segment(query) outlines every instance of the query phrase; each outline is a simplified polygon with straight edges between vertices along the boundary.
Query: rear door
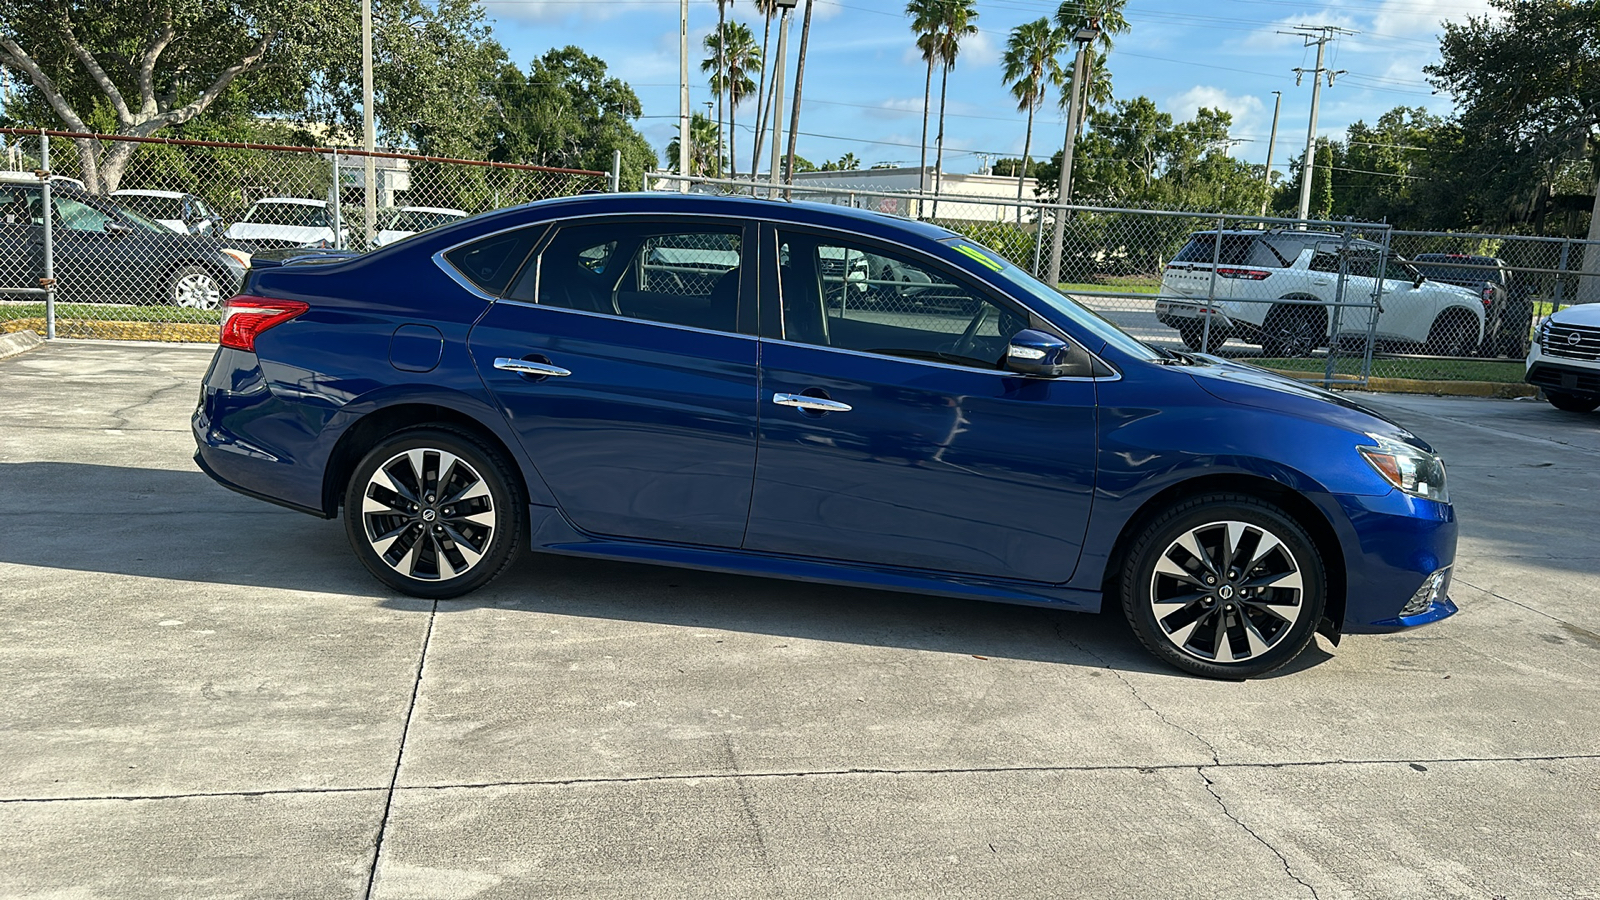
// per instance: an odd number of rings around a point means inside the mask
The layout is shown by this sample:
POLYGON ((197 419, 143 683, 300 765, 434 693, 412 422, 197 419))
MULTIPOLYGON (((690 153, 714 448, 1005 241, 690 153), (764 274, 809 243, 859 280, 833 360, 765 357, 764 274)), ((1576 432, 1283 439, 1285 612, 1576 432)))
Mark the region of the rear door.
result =
MULTIPOLYGON (((567 518, 578 528, 591 534, 719 547, 738 547, 744 536, 756 453, 757 342, 753 333, 754 315, 740 304, 755 267, 744 222, 698 217, 673 220, 600 219, 561 226, 528 260, 471 334, 470 348, 478 369, 567 518)), ((463 250, 451 251, 463 272, 481 270, 501 279, 507 266, 497 258, 474 261, 463 250)))

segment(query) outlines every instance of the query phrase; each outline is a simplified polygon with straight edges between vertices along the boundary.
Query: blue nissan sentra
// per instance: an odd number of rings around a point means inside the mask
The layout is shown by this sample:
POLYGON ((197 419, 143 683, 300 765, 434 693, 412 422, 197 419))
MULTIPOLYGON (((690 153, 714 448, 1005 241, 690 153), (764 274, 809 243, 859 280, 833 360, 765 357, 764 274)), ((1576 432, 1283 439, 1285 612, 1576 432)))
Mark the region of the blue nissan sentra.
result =
POLYGON ((199 467, 225 487, 343 523, 357 557, 388 588, 425 598, 454 598, 485 585, 529 550, 1091 611, 1118 606, 1149 651, 1188 673, 1238 680, 1284 666, 1321 634, 1390 632, 1437 621, 1457 611, 1447 594, 1458 531, 1441 460, 1421 438, 1344 399, 1249 366, 1149 347, 972 241, 931 225, 833 206, 672 194, 624 194, 543 201, 465 220, 362 255, 256 268, 225 309, 219 346, 192 421, 199 467))

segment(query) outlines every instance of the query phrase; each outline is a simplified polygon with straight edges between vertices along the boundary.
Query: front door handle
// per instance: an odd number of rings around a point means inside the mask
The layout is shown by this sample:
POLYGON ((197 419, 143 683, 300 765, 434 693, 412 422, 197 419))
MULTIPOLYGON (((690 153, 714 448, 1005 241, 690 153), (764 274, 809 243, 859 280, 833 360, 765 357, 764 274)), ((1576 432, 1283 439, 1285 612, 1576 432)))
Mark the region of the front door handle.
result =
POLYGON ((774 393, 773 402, 779 405, 794 407, 806 411, 821 413, 851 411, 851 406, 841 402, 799 394, 781 393, 774 393))
POLYGON ((571 371, 554 365, 524 359, 504 358, 496 358, 493 364, 496 369, 514 372, 525 375, 557 377, 564 377, 572 375, 571 371))

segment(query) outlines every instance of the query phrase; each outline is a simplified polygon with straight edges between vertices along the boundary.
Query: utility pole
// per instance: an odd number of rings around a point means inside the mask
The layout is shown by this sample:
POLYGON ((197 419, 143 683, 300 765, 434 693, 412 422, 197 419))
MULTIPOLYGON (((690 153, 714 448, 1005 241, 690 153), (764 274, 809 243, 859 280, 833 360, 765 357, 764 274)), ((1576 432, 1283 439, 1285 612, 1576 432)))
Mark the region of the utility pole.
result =
POLYGON ((1271 201, 1272 179, 1272 158, 1276 140, 1282 96, 1282 91, 1273 91, 1275 98, 1274 113, 1267 152, 1264 177, 1265 187, 1267 192, 1261 207, 1261 215, 1266 216, 1271 201))
MULTIPOLYGON (((372 154, 375 150, 373 59, 373 31, 372 0, 362 0, 361 10, 363 66, 362 76, 363 88, 363 148, 367 154, 364 160, 364 211, 365 241, 368 248, 372 247, 376 234, 376 169, 375 158, 372 154)), ((335 246, 342 244, 341 235, 335 232, 335 246)), ((335 183, 334 190, 339 190, 340 186, 335 183)))
MULTIPOLYGON (((1307 26, 1301 25, 1290 31, 1279 31, 1278 33, 1303 37, 1305 47, 1315 44, 1317 48, 1316 67, 1311 72, 1313 76, 1313 88, 1305 156, 1303 163, 1301 192, 1297 218, 1304 220, 1308 218, 1312 177, 1314 173, 1316 132, 1320 95, 1324 72, 1330 88, 1336 74, 1343 74, 1343 70, 1335 72, 1323 68, 1326 45, 1341 35, 1354 35, 1360 33, 1335 26, 1307 26)), ((1297 86, 1307 70, 1296 68, 1297 86)))
MULTIPOLYGON (((789 28, 791 10, 795 3, 786 4, 781 2, 777 5, 781 8, 776 65, 771 97, 772 103, 771 113, 772 143, 770 150, 770 183, 775 187, 782 183, 782 150, 781 145, 783 100, 787 43, 787 35, 789 28)), ((776 191, 768 196, 777 197, 776 191)))
MULTIPOLYGON (((1079 45, 1075 57, 1061 167, 1058 179, 1058 207, 1063 207, 1071 202, 1072 172, 1076 136, 1083 105, 1087 98, 1086 80, 1087 76, 1086 53, 1088 47, 1100 34, 1098 19, 1091 19, 1089 24, 1079 29, 1072 39, 1079 45)), ((1055 286, 1060 282, 1066 212, 1064 208, 1057 208, 1054 226, 1048 284, 1055 286)))
POLYGON ((680 176, 679 187, 680 192, 688 192, 689 188, 690 130, 690 103, 688 41, 688 0, 680 0, 680 126, 678 172, 680 176))

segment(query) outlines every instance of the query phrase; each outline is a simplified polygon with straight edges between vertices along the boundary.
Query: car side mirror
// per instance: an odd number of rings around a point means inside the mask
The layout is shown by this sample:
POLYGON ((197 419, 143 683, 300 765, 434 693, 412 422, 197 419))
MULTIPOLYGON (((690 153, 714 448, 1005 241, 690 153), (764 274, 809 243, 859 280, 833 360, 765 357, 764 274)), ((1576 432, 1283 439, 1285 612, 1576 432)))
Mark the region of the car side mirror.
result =
POLYGON ((1418 274, 1413 283, 1413 289, 1420 289, 1426 279, 1424 275, 1418 274))
POLYGON ((1016 334, 1010 339, 1003 368, 1020 374, 1047 377, 1056 377, 1067 374, 1070 367, 1069 357, 1072 347, 1065 340, 1039 330, 1027 329, 1016 334))
POLYGON ((130 226, 125 223, 113 220, 105 223, 102 230, 107 234, 119 236, 129 234, 134 230, 130 226))

